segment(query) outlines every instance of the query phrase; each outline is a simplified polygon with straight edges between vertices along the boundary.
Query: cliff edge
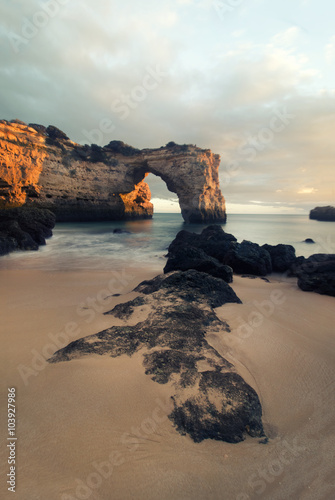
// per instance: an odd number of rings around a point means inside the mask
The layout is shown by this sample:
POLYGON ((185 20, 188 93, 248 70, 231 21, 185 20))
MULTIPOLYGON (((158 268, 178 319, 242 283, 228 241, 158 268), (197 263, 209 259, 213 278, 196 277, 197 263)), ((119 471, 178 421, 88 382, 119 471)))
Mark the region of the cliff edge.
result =
POLYGON ((149 187, 144 181, 147 174, 152 173, 162 178, 170 191, 177 194, 184 220, 191 223, 226 222, 225 201, 220 191, 218 172, 220 157, 209 150, 204 150, 192 145, 180 146, 172 142, 158 149, 136 149, 119 141, 113 141, 103 147, 95 145, 80 145, 70 140, 62 131, 52 126, 46 127, 35 124, 26 124, 18 120, 0 120, 0 209, 18 207, 30 207, 48 209, 55 213, 57 221, 85 221, 120 220, 134 218, 152 218, 153 206, 150 202, 151 196, 149 187))

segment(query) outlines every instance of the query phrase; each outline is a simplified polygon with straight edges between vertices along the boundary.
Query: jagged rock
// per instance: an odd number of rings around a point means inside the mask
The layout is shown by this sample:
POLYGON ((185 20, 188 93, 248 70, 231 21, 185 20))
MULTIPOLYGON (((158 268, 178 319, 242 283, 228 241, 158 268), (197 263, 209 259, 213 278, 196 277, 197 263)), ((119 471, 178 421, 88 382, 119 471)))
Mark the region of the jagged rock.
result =
POLYGON ((206 273, 217 278, 223 279, 225 282, 230 283, 233 281, 233 270, 228 266, 222 264, 216 259, 206 254, 204 251, 197 248, 187 246, 184 248, 178 248, 174 252, 169 254, 168 260, 164 269, 164 273, 168 273, 175 270, 186 271, 190 269, 194 269, 198 271, 206 273))
POLYGON ((298 285, 301 290, 306 291, 312 291, 321 294, 335 296, 335 254, 315 254, 301 261, 300 265, 296 267, 295 272, 298 278, 298 285))
POLYGON ((208 438, 233 443, 237 443, 243 440, 246 428, 252 437, 262 436, 263 432, 261 421, 262 409, 256 392, 245 382, 241 376, 235 373, 222 373, 218 371, 204 371, 200 377, 198 395, 186 398, 181 396, 174 398, 175 407, 170 417, 182 434, 188 433, 196 443, 208 438))
POLYGON ((14 251, 18 248, 18 246, 17 241, 6 233, 5 234, 0 230, 0 256, 2 256, 14 251))
POLYGON ((317 207, 310 211, 310 219, 312 219, 320 221, 335 221, 335 207, 329 206, 325 206, 327 207, 317 207))
POLYGON ((288 270, 296 260, 296 256, 294 247, 290 245, 279 244, 274 246, 266 244, 261 247, 265 250, 270 254, 272 266, 272 270, 276 272, 284 272, 288 270))
POLYGON ((204 251, 208 255, 218 260, 222 263, 225 255, 231 247, 231 243, 238 241, 234 236, 224 231, 220 225, 211 225, 203 230, 201 234, 192 233, 185 230, 180 231, 169 247, 169 255, 174 253, 178 250, 183 249, 187 246, 191 246, 204 251))
MULTIPOLYGON (((106 354, 114 357, 142 352, 143 366, 146 374, 159 384, 169 384, 169 389, 173 403, 173 409, 169 417, 179 432, 187 434, 196 442, 209 438, 234 443, 242 441, 248 433, 251 437, 265 437, 262 422, 262 408, 256 392, 236 373, 235 367, 207 342, 208 334, 224 338, 224 334, 230 331, 228 324, 217 317, 212 307, 222 304, 223 300, 213 301, 213 294, 218 288, 226 292, 230 287, 223 281, 192 270, 185 272, 178 271, 140 284, 135 290, 144 294, 131 301, 117 306, 109 313, 121 319, 132 321, 136 312, 147 309, 147 318, 134 325, 114 326, 97 334, 77 340, 56 352, 48 361, 52 363, 65 361, 93 354, 101 355, 106 354)), ((236 297, 231 296, 232 300, 240 302, 236 297)))
POLYGON ((269 252, 255 243, 243 240, 242 243, 233 243, 230 250, 225 255, 223 261, 232 268, 235 273, 240 274, 253 274, 259 276, 264 276, 272 272, 271 258, 269 252))
POLYGON ((21 228, 17 220, 10 220, 5 222, 1 221, 0 224, 0 234, 2 234, 2 237, 8 240, 13 241, 15 249, 26 250, 38 250, 39 246, 37 242, 33 239, 31 235, 23 230, 21 228))
POLYGON ((13 208, 15 209, 0 210, 0 255, 4 255, 17 249, 22 250, 37 250, 39 245, 45 245, 45 238, 52 236, 52 229, 55 224, 55 215, 51 212, 47 210, 30 208, 13 208))
POLYGON ((46 128, 46 133, 49 137, 50 139, 55 140, 59 139, 62 140, 69 140, 68 136, 62 131, 56 127, 51 125, 46 128))
POLYGON ((126 303, 122 303, 115 306, 112 310, 105 313, 103 314, 106 315, 112 315, 120 319, 129 319, 129 318, 133 313, 136 308, 136 307, 145 305, 145 300, 143 297, 139 296, 133 300, 126 303))
MULTIPOLYGON (((186 252, 186 248, 193 247, 203 251, 209 256, 215 258, 221 263, 230 266, 237 274, 253 274, 263 276, 272 272, 272 266, 270 254, 265 248, 261 248, 258 244, 244 241, 240 245, 234 236, 228 233, 225 233, 220 225, 211 225, 204 229, 201 234, 191 233, 187 231, 183 230, 178 233, 174 241, 170 244, 169 249, 168 258, 175 260, 174 255, 178 255, 181 259, 183 252, 186 252)), ((273 253, 283 254, 283 250, 279 249, 273 253)), ((289 253, 288 249, 284 250, 289 253)))
POLYGON ((297 274, 300 269, 302 264, 306 261, 306 258, 302 256, 298 256, 300 257, 296 257, 295 261, 293 262, 288 271, 288 276, 293 277, 297 277, 297 274))
POLYGON ((17 119, 12 119, 14 120, 10 120, 10 123, 15 124, 24 125, 22 126, 27 126, 27 124, 21 120, 17 119))
POLYGON ((135 291, 145 294, 151 294, 159 290, 166 290, 168 294, 178 294, 178 297, 182 298, 188 302, 205 302, 211 307, 219 307, 227 303, 241 303, 241 301, 237 296, 232 288, 223 280, 192 269, 184 272, 177 271, 164 275, 160 275, 149 281, 144 281, 135 288, 135 291))
POLYGON ((46 127, 42 125, 33 123, 29 123, 29 127, 34 129, 42 135, 47 135, 47 127, 46 127))
POLYGON ((56 214, 58 221, 122 220, 123 219, 152 217, 153 206, 150 202, 151 195, 149 187, 144 181, 146 174, 152 173, 162 178, 170 191, 177 194, 185 222, 226 222, 225 202, 220 190, 218 172, 220 157, 209 150, 204 150, 192 145, 185 146, 171 145, 162 148, 137 150, 120 141, 111 141, 105 148, 95 144, 82 146, 73 142, 61 131, 53 126, 45 127, 34 124, 11 123, 3 119, 0 123, 0 208, 25 205, 50 209, 56 214))

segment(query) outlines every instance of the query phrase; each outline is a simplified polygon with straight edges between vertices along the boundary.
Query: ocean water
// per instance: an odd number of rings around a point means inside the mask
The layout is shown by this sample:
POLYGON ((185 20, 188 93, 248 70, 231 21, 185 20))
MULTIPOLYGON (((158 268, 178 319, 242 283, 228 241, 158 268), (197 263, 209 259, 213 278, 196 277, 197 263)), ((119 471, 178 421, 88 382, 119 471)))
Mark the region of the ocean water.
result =
MULTIPOLYGON (((181 214, 155 214, 153 220, 93 223, 58 223, 54 229, 53 237, 47 240, 47 245, 34 252, 17 252, 0 258, 0 269, 34 269, 60 271, 75 270, 106 270, 118 269, 125 266, 148 268, 156 267, 158 272, 163 269, 166 261, 165 256, 169 245, 179 231, 183 229, 200 233, 205 226, 184 224, 181 214), (114 234, 113 230, 119 228, 130 233, 114 234)), ((231 233, 240 241, 244 239, 261 244, 267 243, 272 244, 284 243, 294 245, 297 255, 309 256, 314 253, 335 253, 335 223, 309 220, 308 215, 249 215, 229 215, 227 223, 222 226, 225 231, 231 233), (312 238, 316 244, 304 244, 305 238, 312 238)))

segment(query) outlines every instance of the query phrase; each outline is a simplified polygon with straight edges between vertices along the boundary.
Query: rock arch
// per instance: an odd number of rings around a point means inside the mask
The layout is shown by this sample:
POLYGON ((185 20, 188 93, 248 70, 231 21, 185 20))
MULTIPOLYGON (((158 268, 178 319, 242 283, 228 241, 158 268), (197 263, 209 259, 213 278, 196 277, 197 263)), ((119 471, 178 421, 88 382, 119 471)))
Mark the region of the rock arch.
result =
POLYGON ((177 194, 183 218, 188 223, 226 222, 225 202, 220 190, 218 173, 220 157, 209 150, 204 150, 192 145, 178 145, 173 142, 162 148, 138 150, 119 141, 113 141, 104 147, 81 145, 72 142, 65 134, 54 127, 45 127, 33 124, 28 126, 21 122, 9 122, 2 120, 0 126, 0 207, 24 205, 48 208, 56 214, 58 221, 116 220, 130 218, 152 218, 153 207, 150 201, 151 196, 149 187, 145 182, 146 174, 151 173, 160 177, 166 184, 169 191, 177 194))
POLYGON ((220 190, 218 172, 220 161, 220 157, 209 150, 202 150, 194 146, 179 146, 175 145, 155 150, 143 150, 143 157, 138 164, 134 166, 134 180, 140 179, 140 184, 144 181, 146 174, 151 173, 161 178, 165 183, 170 192, 177 194, 183 218, 186 222, 195 223, 226 222, 225 200, 220 190))

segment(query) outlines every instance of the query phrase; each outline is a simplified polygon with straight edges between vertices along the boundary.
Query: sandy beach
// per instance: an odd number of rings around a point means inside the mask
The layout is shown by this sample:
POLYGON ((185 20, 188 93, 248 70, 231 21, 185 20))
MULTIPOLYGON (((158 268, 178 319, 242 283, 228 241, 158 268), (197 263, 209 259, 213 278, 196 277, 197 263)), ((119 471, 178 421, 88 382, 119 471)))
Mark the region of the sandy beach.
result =
MULTIPOLYGON (((157 384, 144 374, 142 351, 131 357, 87 356, 80 359, 50 365, 45 361, 55 350, 78 338, 98 332, 122 321, 102 313, 137 296, 132 290, 141 280, 154 278, 159 269, 140 271, 128 270, 105 272, 58 272, 23 270, 2 270, 0 274, 2 411, 1 420, 2 435, 6 437, 7 423, 6 406, 7 388, 16 388, 17 445, 16 498, 24 500, 89 499, 95 500, 126 499, 181 499, 245 500, 261 498, 275 500, 293 499, 306 500, 333 499, 335 494, 334 452, 335 448, 334 404, 335 318, 334 298, 300 291, 294 279, 272 274, 268 281, 235 276, 233 288, 244 304, 225 304, 216 313, 230 325, 231 332, 223 336, 211 334, 208 341, 233 364, 248 383, 257 391, 263 407, 263 423, 270 442, 264 446, 258 440, 249 438, 237 445, 208 440, 198 443, 177 433, 167 416, 170 411, 169 384, 157 384)), ((8 473, 8 449, 4 440, 0 450, 2 478, 8 473)), ((1 498, 11 498, 4 480, 1 489, 1 498)))

